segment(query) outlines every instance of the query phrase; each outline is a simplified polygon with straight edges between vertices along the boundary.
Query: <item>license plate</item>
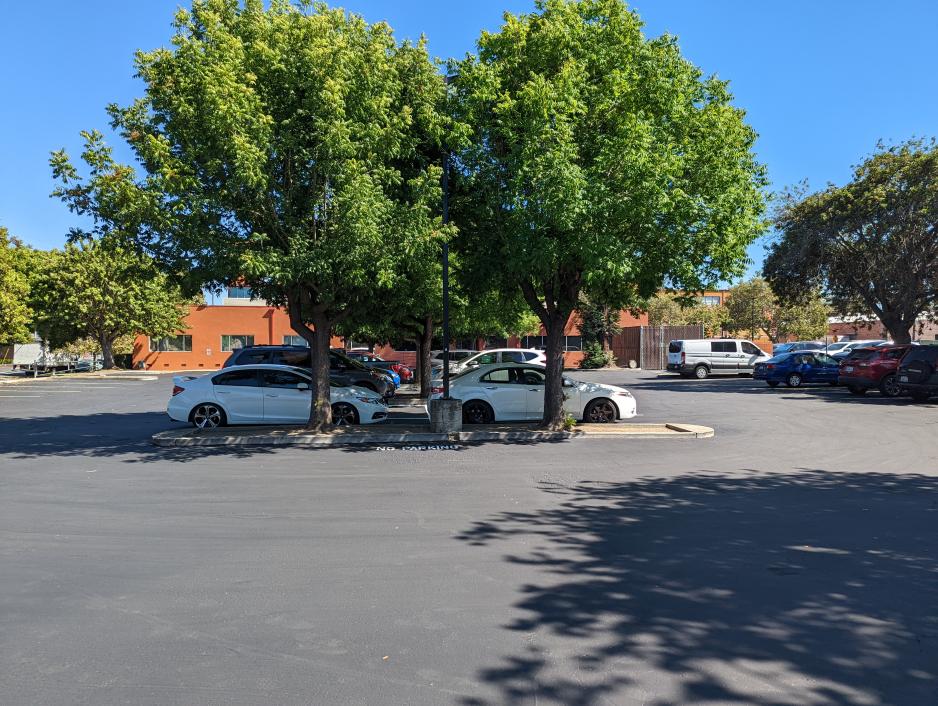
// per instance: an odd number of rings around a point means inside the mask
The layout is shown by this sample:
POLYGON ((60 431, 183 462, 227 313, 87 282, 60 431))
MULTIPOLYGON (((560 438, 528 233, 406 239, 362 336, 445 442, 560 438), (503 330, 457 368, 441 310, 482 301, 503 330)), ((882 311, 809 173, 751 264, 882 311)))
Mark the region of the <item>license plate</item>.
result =
POLYGON ((900 382, 908 382, 908 377, 904 375, 902 376, 900 376, 900 382))
POLYGON ((854 371, 854 367, 852 366, 846 366, 845 369, 846 372, 852 372, 854 371))

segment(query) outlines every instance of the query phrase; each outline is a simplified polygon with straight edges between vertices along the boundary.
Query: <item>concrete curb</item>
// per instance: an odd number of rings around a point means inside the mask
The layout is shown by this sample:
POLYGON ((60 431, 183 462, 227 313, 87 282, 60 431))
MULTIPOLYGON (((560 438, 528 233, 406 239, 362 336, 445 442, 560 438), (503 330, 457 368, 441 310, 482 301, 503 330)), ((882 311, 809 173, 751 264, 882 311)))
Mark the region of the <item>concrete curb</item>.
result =
POLYGON ((566 440, 574 438, 628 437, 633 438, 709 438, 714 436, 713 428, 684 424, 622 424, 618 425, 590 425, 570 431, 541 431, 532 429, 463 431, 449 434, 426 431, 362 431, 357 427, 355 431, 332 434, 311 434, 296 430, 286 430, 282 427, 258 429, 240 428, 205 431, 190 429, 171 430, 154 434, 151 438, 152 444, 162 447, 229 447, 234 446, 277 447, 290 446, 324 448, 349 446, 398 445, 463 442, 467 443, 501 441, 518 442, 537 442, 566 440))
POLYGON ((25 384, 33 382, 53 380, 118 380, 141 381, 155 381, 159 379, 157 375, 153 374, 109 374, 89 373, 61 373, 54 375, 42 375, 35 378, 29 375, 17 376, 0 376, 0 386, 4 385, 25 384))

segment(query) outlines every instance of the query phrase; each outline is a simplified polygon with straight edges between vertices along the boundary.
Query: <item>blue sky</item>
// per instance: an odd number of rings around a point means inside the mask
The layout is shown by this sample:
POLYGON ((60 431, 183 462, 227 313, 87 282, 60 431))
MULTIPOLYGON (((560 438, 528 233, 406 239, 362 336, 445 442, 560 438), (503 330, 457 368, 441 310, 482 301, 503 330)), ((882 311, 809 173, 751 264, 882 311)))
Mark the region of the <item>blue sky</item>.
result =
MULTIPOLYGON (((736 101, 760 135, 756 148, 776 191, 807 178, 814 187, 849 179, 851 167, 874 148, 877 140, 895 141, 938 134, 938 1, 908 0, 893 3, 849 0, 638 0, 632 4, 645 21, 647 35, 677 34, 684 54, 707 72, 730 81, 736 101)), ((132 52, 168 44, 176 0, 46 0, 40 16, 31 3, 7 3, 3 10, 6 30, 0 48, 0 224, 35 247, 60 246, 75 219, 62 204, 47 197, 53 186, 47 162, 50 150, 65 146, 74 156, 80 148, 79 129, 108 128, 104 106, 110 102, 127 103, 142 91, 133 75, 132 52)), ((387 20, 402 38, 427 34, 433 55, 443 58, 470 53, 481 29, 497 30, 503 11, 522 12, 534 7, 528 0, 478 0, 462 3, 410 0, 349 0, 341 5, 373 21, 387 20)), ((763 255, 759 244, 750 250, 756 268, 763 255)))

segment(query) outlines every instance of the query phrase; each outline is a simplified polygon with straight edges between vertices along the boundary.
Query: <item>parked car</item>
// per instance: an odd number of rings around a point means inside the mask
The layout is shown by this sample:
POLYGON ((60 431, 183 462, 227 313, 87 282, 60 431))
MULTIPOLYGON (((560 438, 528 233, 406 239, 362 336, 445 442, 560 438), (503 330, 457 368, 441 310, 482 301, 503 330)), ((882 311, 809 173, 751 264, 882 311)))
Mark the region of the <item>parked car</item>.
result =
MULTIPOLYGON (((330 382, 338 385, 359 387, 371 390, 386 398, 393 396, 396 388, 391 378, 382 371, 372 370, 340 353, 330 350, 330 382)), ((284 345, 259 345, 244 347, 232 353, 223 365, 223 368, 255 364, 275 364, 293 366, 307 369, 311 369, 311 352, 308 347, 284 345)))
POLYGON ((400 386, 401 382, 410 382, 413 378, 413 372, 410 368, 398 361, 388 361, 369 351, 365 350, 350 350, 346 351, 338 351, 370 368, 385 370, 396 374, 398 378, 395 382, 396 386, 400 386))
MULTIPOLYGON (((480 351, 469 349, 450 349, 449 353, 451 362, 457 362, 476 354, 480 351)), ((431 352, 430 357, 430 362, 431 366, 442 366, 443 360, 443 350, 436 350, 431 352)))
MULTIPOLYGON (((498 363, 525 363, 535 365, 544 365, 546 361, 546 354, 542 351, 532 349, 503 348, 481 351, 450 365, 451 375, 458 374, 467 369, 498 363)), ((442 371, 442 364, 434 370, 442 371)))
MULTIPOLYGON (((450 381, 450 395, 463 401, 463 421, 468 424, 540 419, 543 415, 545 370, 542 366, 507 362, 468 367, 450 381)), ((564 409, 577 419, 589 422, 610 422, 635 416, 637 412, 634 396, 624 388, 590 382, 586 383, 564 377, 564 409)), ((435 384, 431 391, 431 398, 439 398, 444 390, 435 384)))
POLYGON ((767 360, 771 357, 750 341, 739 339, 690 339, 686 340, 672 340, 669 344, 667 369, 685 376, 692 376, 703 380, 713 374, 730 374, 751 373, 758 362, 767 360))
POLYGON ((772 356, 794 351, 813 350, 825 350, 825 344, 814 341, 798 341, 794 342, 786 342, 773 345, 772 356))
MULTIPOLYGON (((182 375, 174 377, 174 387, 166 411, 173 420, 190 423, 199 428, 206 429, 232 424, 300 424, 309 419, 311 399, 312 376, 302 369, 289 366, 252 364, 227 368, 201 376, 182 375)), ((385 401, 372 390, 330 383, 330 401, 332 405, 333 421, 336 425, 359 424, 371 424, 383 421, 387 418, 388 410, 385 401)))
POLYGON ((796 388, 806 383, 826 383, 832 385, 838 385, 839 363, 832 357, 820 351, 796 351, 775 356, 766 361, 756 363, 753 375, 754 379, 766 381, 769 386, 774 388, 783 383, 792 388, 796 388))
POLYGON ((828 345, 826 353, 839 360, 843 360, 847 358, 853 350, 860 348, 871 347, 888 343, 889 342, 881 339, 844 341, 828 345))
POLYGON ((891 345, 885 346, 854 348, 848 356, 840 362, 839 383, 847 388, 852 395, 864 395, 868 390, 877 388, 884 397, 895 397, 901 393, 897 372, 899 362, 909 349, 911 345, 891 345))
POLYGON ((938 345, 910 346, 906 353, 899 363, 897 374, 901 393, 910 395, 915 401, 924 401, 933 395, 938 394, 938 345))

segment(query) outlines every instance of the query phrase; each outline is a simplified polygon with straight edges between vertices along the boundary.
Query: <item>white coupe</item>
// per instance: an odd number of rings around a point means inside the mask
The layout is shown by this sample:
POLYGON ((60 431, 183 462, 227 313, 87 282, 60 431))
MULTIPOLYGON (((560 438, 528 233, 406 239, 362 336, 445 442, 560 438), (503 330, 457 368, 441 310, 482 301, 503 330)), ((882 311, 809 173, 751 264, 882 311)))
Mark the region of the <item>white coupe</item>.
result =
MULTIPOLYGON (((303 424, 309 419, 312 377, 305 370, 290 366, 257 364, 232 367, 201 376, 176 376, 167 411, 172 420, 191 423, 198 428, 212 428, 229 424, 303 424)), ((330 389, 333 423, 337 425, 378 423, 387 419, 388 409, 384 400, 373 391, 351 386, 344 387, 333 384, 330 389)))
MULTIPOLYGON (((450 396, 462 400, 464 424, 540 419, 543 414, 545 375, 544 366, 504 363, 472 368, 450 380, 450 396)), ((635 399, 628 390, 620 387, 589 382, 582 382, 563 377, 564 409, 575 418, 587 422, 613 422, 619 419, 632 418, 637 414, 635 399)), ((435 381, 430 398, 441 398, 443 389, 435 381)))

